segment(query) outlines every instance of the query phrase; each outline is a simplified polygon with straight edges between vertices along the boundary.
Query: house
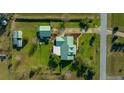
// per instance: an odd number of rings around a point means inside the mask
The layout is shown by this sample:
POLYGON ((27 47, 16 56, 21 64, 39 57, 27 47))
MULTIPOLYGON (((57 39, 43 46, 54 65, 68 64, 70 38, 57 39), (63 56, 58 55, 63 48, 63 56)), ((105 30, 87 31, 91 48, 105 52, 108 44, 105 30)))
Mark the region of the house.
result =
POLYGON ((38 35, 41 40, 46 40, 47 39, 48 40, 51 36, 51 27, 49 26, 40 26, 38 30, 38 35))
POLYGON ((22 47, 22 31, 14 31, 12 35, 13 46, 18 47, 18 48, 22 47))
POLYGON ((74 44, 74 40, 73 36, 66 36, 62 37, 56 37, 55 46, 53 48, 53 53, 61 57, 61 60, 74 60, 74 56, 76 55, 76 45, 74 44))

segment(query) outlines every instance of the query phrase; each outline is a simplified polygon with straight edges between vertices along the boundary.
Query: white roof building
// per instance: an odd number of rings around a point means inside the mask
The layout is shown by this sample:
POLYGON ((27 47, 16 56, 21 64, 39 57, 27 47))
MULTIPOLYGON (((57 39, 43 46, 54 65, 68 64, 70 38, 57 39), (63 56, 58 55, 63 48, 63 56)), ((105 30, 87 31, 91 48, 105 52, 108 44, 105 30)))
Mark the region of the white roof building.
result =
POLYGON ((60 56, 61 53, 60 46, 53 46, 53 54, 55 54, 59 56, 60 56))

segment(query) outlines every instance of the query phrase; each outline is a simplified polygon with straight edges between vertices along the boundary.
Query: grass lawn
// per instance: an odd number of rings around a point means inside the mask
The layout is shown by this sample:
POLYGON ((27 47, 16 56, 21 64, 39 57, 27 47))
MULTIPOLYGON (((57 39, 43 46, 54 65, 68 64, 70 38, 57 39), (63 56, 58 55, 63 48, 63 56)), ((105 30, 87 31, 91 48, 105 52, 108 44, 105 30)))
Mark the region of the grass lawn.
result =
POLYGON ((5 80, 9 79, 9 74, 8 67, 8 63, 6 62, 4 63, 0 63, 0 74, 1 72, 0 76, 0 80, 5 80))
POLYGON ((119 31, 124 32, 124 13, 111 13, 113 14, 108 14, 108 27, 111 28, 117 26, 115 27, 119 27, 119 31))
POLYGON ((100 50, 99 52, 100 48, 100 36, 96 34, 95 33, 96 38, 92 47, 89 45, 89 44, 91 37, 95 34, 82 34, 82 35, 79 40, 80 44, 79 42, 79 50, 78 54, 79 52, 80 56, 81 54, 83 59, 87 58, 91 60, 92 64, 91 62, 91 64, 96 68, 96 73, 93 79, 99 79, 99 71, 100 57, 100 50), (92 57, 93 59, 92 60, 89 58, 92 57), (98 51, 98 52, 95 51, 99 50, 98 51))
MULTIPOLYGON (((111 76, 124 76, 124 52, 118 52, 120 51, 112 52, 110 51, 112 44, 111 42, 112 36, 109 35, 107 39, 108 48, 107 49, 107 74, 111 76), (122 71, 120 71, 121 68, 122 71)), ((118 37, 118 39, 114 42, 116 43, 121 42, 119 43, 124 43, 124 38, 120 37, 118 37)))
POLYGON ((41 45, 39 44, 37 39, 36 36, 36 32, 39 26, 42 25, 47 25, 48 23, 32 22, 29 23, 25 22, 16 22, 15 25, 15 30, 21 30, 23 33, 23 39, 26 39, 27 41, 26 45, 19 51, 18 51, 15 49, 13 49, 12 54, 13 52, 13 56, 12 58, 14 65, 17 65, 16 68, 16 72, 13 73, 23 73, 27 71, 30 71, 31 68, 42 66, 45 67, 48 65, 49 56, 50 52, 50 42, 48 45, 42 44, 41 45), (36 44, 35 49, 36 50, 32 52, 32 49, 34 44, 36 44), (17 62, 19 65, 18 67, 17 62), (21 62, 18 62, 19 60, 21 62))

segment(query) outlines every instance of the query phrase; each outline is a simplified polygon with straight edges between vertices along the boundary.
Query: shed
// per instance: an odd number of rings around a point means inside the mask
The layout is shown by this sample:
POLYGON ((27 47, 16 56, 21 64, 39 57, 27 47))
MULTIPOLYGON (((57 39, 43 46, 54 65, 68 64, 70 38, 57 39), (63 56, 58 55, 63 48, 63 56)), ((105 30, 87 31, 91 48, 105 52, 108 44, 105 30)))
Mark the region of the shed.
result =
POLYGON ((47 39, 45 38, 49 39, 51 35, 51 27, 49 26, 40 26, 38 30, 40 39, 47 39))
POLYGON ((14 47, 17 43, 17 33, 18 32, 14 31, 12 36, 13 42, 14 47))
POLYGON ((14 31, 12 35, 13 45, 17 47, 22 47, 22 31, 14 31))

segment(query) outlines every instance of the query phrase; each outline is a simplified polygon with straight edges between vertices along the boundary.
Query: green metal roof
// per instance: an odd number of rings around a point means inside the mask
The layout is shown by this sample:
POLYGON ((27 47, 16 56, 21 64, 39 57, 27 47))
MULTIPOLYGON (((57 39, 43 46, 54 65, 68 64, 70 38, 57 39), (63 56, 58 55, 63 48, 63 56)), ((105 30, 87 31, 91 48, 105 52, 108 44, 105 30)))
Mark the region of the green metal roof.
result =
POLYGON ((51 27, 49 26, 40 26, 39 29, 39 31, 50 31, 51 29, 51 27))
POLYGON ((65 40, 61 37, 56 37, 56 41, 63 41, 65 40))
POLYGON ((46 38, 50 38, 51 34, 51 30, 50 26, 40 26, 38 32, 39 30, 39 35, 41 39, 46 38))
POLYGON ((73 60, 74 59, 74 55, 76 55, 76 45, 74 45, 74 38, 71 36, 66 36, 64 37, 57 37, 56 39, 57 43, 56 41, 57 44, 55 45, 60 45, 61 49, 61 59, 64 60, 73 60), (63 40, 64 40, 64 41, 63 42, 63 40), (60 42, 60 43, 59 44, 59 42, 60 42))
POLYGON ((71 36, 65 36, 64 39, 66 44, 70 46, 71 44, 72 46, 74 42, 74 38, 71 36))
POLYGON ((56 46, 61 46, 64 42, 65 40, 61 37, 56 37, 56 46))

